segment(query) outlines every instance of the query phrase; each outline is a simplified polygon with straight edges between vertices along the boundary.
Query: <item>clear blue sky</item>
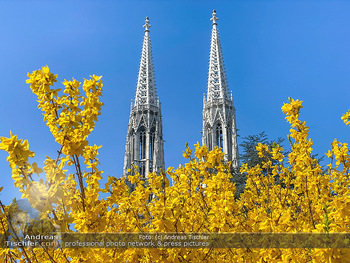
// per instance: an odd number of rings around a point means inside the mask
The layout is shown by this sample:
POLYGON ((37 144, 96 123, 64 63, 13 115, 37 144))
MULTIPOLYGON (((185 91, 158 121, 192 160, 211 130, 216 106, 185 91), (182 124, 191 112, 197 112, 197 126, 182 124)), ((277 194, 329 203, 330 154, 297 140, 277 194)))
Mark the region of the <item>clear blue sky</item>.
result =
MULTIPOLYGON (((349 143, 350 128, 345 126, 340 118, 350 107, 350 2, 344 1, 183 1, 145 1, 0 1, 0 88, 1 92, 0 115, 0 136, 9 136, 10 130, 21 138, 29 140, 30 149, 36 153, 34 160, 41 165, 47 154, 53 158, 57 155, 58 146, 43 121, 43 116, 37 108, 36 98, 25 82, 27 73, 47 65, 58 76, 60 82, 73 77, 81 81, 93 74, 102 75, 104 83, 103 100, 105 104, 95 130, 89 139, 92 144, 104 145, 100 150, 100 160, 105 174, 119 177, 122 173, 125 139, 130 109, 130 100, 134 98, 143 37, 143 26, 145 17, 150 16, 152 44, 157 90, 162 106, 166 166, 175 166, 184 161, 182 154, 186 142, 192 145, 201 140, 203 94, 206 90, 211 28, 211 11, 216 8, 219 19, 218 24, 229 86, 233 92, 240 138, 265 131, 270 138, 286 137, 290 128, 286 122, 280 108, 290 97, 304 101, 301 117, 310 127, 310 134, 315 143, 315 153, 322 155, 330 149, 330 144, 334 138, 349 143)), ((0 198, 5 204, 9 204, 13 197, 21 198, 18 190, 14 188, 10 169, 5 159, 8 154, 0 151, 0 186, 5 186, 0 198)))

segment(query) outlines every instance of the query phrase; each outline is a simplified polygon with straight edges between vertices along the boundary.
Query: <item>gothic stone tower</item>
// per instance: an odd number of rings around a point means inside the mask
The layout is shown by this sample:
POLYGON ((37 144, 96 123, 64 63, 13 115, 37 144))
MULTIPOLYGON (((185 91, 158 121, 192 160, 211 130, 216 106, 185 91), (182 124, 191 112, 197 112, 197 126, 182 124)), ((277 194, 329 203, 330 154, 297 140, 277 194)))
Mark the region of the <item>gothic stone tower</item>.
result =
POLYGON ((219 34, 217 27, 217 20, 216 11, 213 10, 211 21, 212 21, 212 29, 210 55, 207 94, 204 94, 203 103, 203 132, 202 143, 206 145, 211 150, 216 146, 221 147, 225 155, 225 161, 232 161, 232 168, 236 170, 239 168, 239 158, 237 142, 236 123, 235 110, 233 103, 232 93, 229 94, 223 59, 219 34))
POLYGON ((164 168, 164 156, 163 143, 162 126, 161 107, 156 92, 150 37, 149 33, 151 25, 147 16, 144 27, 145 31, 141 58, 135 98, 135 101, 131 103, 131 109, 126 140, 124 164, 123 174, 128 184, 133 188, 128 181, 127 176, 131 174, 127 170, 132 169, 133 165, 138 166, 139 172, 143 179, 146 180, 148 173, 153 172, 159 173, 161 168, 164 168))

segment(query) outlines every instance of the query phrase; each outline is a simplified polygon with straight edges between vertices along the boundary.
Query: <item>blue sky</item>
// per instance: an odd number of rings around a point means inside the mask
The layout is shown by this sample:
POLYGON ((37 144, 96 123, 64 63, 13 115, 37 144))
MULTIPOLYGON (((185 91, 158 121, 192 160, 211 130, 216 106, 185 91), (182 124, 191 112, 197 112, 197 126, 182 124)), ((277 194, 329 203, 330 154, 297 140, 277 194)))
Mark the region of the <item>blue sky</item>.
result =
MULTIPOLYGON (((192 145, 201 140, 203 95, 206 90, 211 30, 211 11, 216 8, 219 19, 218 23, 229 87, 233 92, 240 138, 265 131, 269 138, 286 137, 290 129, 280 108, 290 97, 304 101, 301 117, 310 127, 310 136, 315 143, 314 150, 321 155, 328 151, 334 138, 349 143, 350 128, 345 126, 340 118, 349 108, 350 86, 350 33, 350 2, 344 1, 145 1, 15 1, 0 1, 0 89, 1 93, 0 114, 0 136, 9 136, 10 130, 21 138, 29 140, 30 149, 36 153, 34 160, 41 165, 47 155, 55 158, 59 149, 43 120, 43 116, 37 108, 36 97, 25 82, 27 73, 47 65, 58 77, 59 82, 73 77, 81 81, 93 74, 103 75, 104 87, 102 100, 105 104, 95 130, 90 137, 90 144, 104 145, 100 150, 100 159, 105 176, 110 175, 119 177, 122 173, 125 139, 130 109, 130 101, 134 98, 143 37, 143 26, 145 17, 150 16, 152 44, 157 90, 162 106, 165 159, 166 166, 175 166, 184 161, 182 155, 186 142, 192 145)), ((20 194, 13 184, 5 152, 0 151, 0 186, 4 186, 0 199, 8 205, 14 197, 20 198, 20 194)))

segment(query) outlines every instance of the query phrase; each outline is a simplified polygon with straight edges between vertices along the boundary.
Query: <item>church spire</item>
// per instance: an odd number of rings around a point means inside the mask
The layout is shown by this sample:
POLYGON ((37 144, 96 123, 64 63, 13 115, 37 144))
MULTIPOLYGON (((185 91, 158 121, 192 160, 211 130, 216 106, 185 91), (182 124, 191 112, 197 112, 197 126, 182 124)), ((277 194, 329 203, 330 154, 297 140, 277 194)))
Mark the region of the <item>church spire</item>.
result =
POLYGON ((164 169, 164 158, 161 107, 156 92, 152 56, 151 43, 149 34, 150 28, 149 19, 147 16, 144 27, 144 36, 141 59, 136 90, 135 101, 131 105, 129 122, 126 140, 123 174, 128 185, 134 190, 134 186, 128 181, 128 176, 135 174, 134 167, 137 166, 142 179, 146 181, 149 173, 154 172, 159 174, 161 169, 164 169))
POLYGON ((223 57, 221 48, 221 44, 217 27, 217 20, 220 19, 216 16, 216 12, 217 11, 213 10, 211 19, 212 23, 211 46, 210 51, 208 82, 207 97, 207 101, 211 101, 217 99, 229 99, 228 87, 227 82, 224 65, 223 57))
POLYGON ((215 10, 213 10, 211 19, 212 23, 212 29, 210 53, 208 81, 207 93, 203 101, 203 122, 202 143, 208 147, 210 151, 216 147, 218 147, 222 149, 226 161, 231 161, 232 168, 237 171, 239 167, 239 158, 237 140, 237 135, 235 109, 233 105, 233 101, 232 96, 229 95, 225 72, 220 40, 217 25, 218 18, 215 10))
POLYGON ((149 33, 151 25, 150 25, 148 16, 145 20, 144 31, 145 32, 144 37, 142 51, 140 64, 138 77, 136 94, 135 99, 134 106, 151 105, 157 105, 158 101, 156 92, 154 72, 152 54, 150 35, 149 33))

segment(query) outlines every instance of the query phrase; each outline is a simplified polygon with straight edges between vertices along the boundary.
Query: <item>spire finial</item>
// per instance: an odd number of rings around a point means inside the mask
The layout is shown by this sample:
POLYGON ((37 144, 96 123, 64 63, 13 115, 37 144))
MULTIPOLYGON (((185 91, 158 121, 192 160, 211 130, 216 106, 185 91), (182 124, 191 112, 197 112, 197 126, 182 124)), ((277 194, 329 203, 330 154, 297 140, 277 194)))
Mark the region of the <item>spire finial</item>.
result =
POLYGON ((146 17, 145 21, 145 25, 143 27, 145 28, 145 32, 149 32, 149 30, 151 26, 149 23, 149 17, 146 17))
POLYGON ((216 21, 219 19, 216 15, 216 10, 213 10, 212 14, 212 18, 209 20, 213 21, 212 25, 217 25, 216 21))

